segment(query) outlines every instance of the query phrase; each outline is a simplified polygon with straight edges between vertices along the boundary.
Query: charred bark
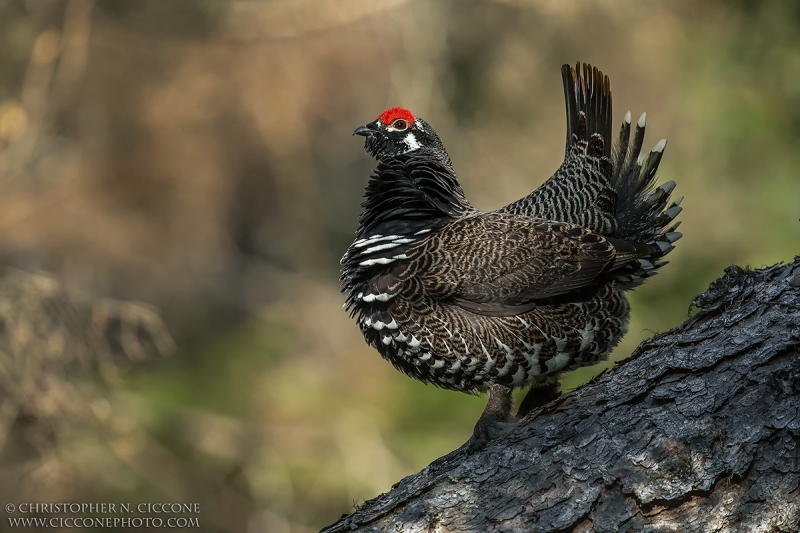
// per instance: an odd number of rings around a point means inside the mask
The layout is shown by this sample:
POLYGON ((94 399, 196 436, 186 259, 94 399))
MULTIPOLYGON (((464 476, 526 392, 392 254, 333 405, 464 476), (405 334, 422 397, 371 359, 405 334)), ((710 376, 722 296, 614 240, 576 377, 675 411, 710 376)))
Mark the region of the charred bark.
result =
POLYGON ((440 459, 322 531, 328 533, 349 531, 456 532, 512 531, 543 532, 742 531, 797 532, 800 528, 800 257, 792 263, 753 271, 733 266, 693 302, 701 310, 683 324, 642 344, 633 355, 607 374, 531 413, 517 428, 470 456, 462 448, 440 459))

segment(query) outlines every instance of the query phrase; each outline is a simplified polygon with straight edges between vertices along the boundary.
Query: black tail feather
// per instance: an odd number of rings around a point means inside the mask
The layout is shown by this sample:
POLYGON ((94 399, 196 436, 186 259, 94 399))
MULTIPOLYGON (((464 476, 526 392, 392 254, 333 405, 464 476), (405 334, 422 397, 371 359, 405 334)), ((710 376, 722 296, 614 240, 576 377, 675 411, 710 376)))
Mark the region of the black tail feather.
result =
POLYGON ((605 143, 604 148, 605 155, 610 157, 611 153, 612 103, 609 78, 596 68, 588 64, 578 63, 574 69, 568 65, 562 66, 562 74, 565 93, 567 120, 567 130, 566 149, 567 155, 573 142, 573 136, 578 140, 586 140, 595 134, 599 134, 605 143))
POLYGON ((625 116, 617 143, 614 148, 612 182, 617 195, 614 238, 647 244, 651 247, 652 253, 620 270, 617 276, 620 281, 634 287, 666 263, 663 259, 674 248, 674 244, 682 235, 677 229, 681 222, 673 220, 681 211, 682 197, 670 203, 672 193, 676 184, 672 180, 655 188, 655 176, 666 146, 666 139, 659 141, 647 156, 641 153, 644 138, 646 115, 642 115, 638 122, 632 139, 630 133, 631 123, 629 111, 625 116))

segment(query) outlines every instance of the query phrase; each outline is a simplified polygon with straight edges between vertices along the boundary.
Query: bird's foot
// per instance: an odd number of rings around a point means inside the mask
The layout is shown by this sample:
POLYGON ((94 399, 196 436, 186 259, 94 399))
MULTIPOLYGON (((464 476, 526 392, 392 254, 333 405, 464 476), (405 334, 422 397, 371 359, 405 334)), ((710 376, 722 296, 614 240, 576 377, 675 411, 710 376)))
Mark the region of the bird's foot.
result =
POLYGON ((562 395, 558 389, 559 385, 557 379, 543 384, 532 384, 528 392, 520 404, 517 412, 516 417, 521 420, 529 414, 533 410, 543 406, 562 395))
POLYGON ((494 417, 487 417, 481 416, 474 428, 473 433, 466 445, 468 453, 474 453, 482 449, 491 441, 509 432, 518 424, 510 417, 504 420, 494 417))
POLYGON ((473 434, 466 444, 467 451, 472 454, 483 448, 492 440, 508 432, 516 426, 516 419, 510 415, 512 401, 511 388, 497 384, 489 386, 489 399, 486 407, 474 428, 473 434))

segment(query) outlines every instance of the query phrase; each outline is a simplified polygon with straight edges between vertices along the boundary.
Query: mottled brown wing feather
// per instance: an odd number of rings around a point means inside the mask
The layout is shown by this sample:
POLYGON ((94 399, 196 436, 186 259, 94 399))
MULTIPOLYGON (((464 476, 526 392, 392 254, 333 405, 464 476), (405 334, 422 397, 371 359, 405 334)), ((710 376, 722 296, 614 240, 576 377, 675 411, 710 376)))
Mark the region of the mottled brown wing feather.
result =
POLYGON ((565 223, 495 214, 481 214, 462 219, 447 226, 429 240, 425 247, 425 264, 419 268, 426 292, 480 314, 503 316, 518 314, 532 308, 532 301, 559 295, 588 285, 615 260, 615 248, 603 236, 581 227, 565 223))

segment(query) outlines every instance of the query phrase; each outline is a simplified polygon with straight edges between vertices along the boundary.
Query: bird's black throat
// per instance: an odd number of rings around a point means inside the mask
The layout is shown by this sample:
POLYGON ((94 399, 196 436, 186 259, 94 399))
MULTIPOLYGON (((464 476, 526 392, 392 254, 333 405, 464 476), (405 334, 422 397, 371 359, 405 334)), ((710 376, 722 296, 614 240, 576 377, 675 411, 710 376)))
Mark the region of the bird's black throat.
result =
POLYGON ((382 159, 370 179, 365 190, 365 201, 361 204, 364 209, 359 219, 358 239, 374 235, 408 235, 427 229, 435 229, 460 216, 475 210, 468 201, 452 169, 433 159, 407 154, 382 159))

